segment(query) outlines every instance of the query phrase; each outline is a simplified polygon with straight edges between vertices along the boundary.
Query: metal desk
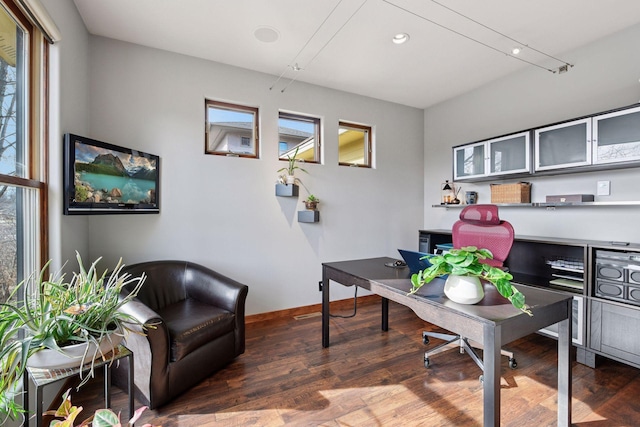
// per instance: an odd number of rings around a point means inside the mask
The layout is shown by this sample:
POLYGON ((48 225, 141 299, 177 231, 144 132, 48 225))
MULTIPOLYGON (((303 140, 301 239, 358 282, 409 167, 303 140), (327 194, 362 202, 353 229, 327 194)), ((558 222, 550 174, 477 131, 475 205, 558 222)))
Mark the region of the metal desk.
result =
POLYGON ((322 347, 329 347, 329 285, 331 280, 346 286, 360 286, 382 297, 382 330, 388 330, 388 301, 391 300, 410 308, 423 320, 484 345, 483 362, 484 426, 500 426, 500 350, 503 345, 558 322, 558 426, 567 427, 571 426, 571 368, 570 361, 572 297, 557 292, 518 284, 518 289, 524 294, 534 316, 530 317, 512 306, 510 302, 501 296, 492 284, 485 285, 485 298, 476 305, 463 305, 452 302, 443 294, 444 280, 437 279, 422 287, 417 295, 406 295, 411 288, 408 269, 386 267, 384 263, 395 262, 393 258, 374 258, 323 264, 322 347))
MULTIPOLYGON (((29 377, 36 387, 36 409, 35 413, 36 421, 36 427, 42 427, 43 401, 43 389, 46 385, 54 383, 73 376, 77 376, 88 371, 92 365, 90 361, 81 368, 79 367, 60 369, 44 369, 27 367, 24 382, 25 397, 23 404, 25 411, 28 411, 28 399, 29 377)), ((112 353, 106 355, 105 360, 98 359, 93 363, 95 370, 103 366, 104 372, 104 386, 105 408, 110 408, 111 404, 110 394, 111 378, 111 369, 112 363, 117 363, 121 359, 127 358, 129 364, 128 369, 128 385, 129 409, 129 419, 133 417, 134 413, 134 397, 133 393, 134 377, 134 366, 133 353, 123 345, 119 345, 112 353)), ((60 402, 54 402, 57 409, 60 402)), ((91 415, 82 414, 87 417, 91 415)))

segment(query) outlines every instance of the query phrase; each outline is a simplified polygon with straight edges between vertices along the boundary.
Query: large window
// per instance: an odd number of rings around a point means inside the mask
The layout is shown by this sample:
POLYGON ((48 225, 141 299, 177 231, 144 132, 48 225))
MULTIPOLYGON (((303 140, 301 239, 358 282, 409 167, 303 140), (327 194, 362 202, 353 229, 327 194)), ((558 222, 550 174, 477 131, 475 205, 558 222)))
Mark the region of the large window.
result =
POLYGON ((372 163, 371 157, 372 147, 372 128, 369 126, 344 122, 340 121, 339 126, 338 146, 339 154, 339 165, 363 167, 371 167, 372 163))
POLYGON ((290 113, 280 112, 278 121, 279 139, 279 159, 286 160, 297 152, 296 158, 300 161, 314 163, 320 163, 320 119, 313 117, 290 113))
POLYGON ((46 46, 42 35, 26 18, 11 0, 1 0, 0 5, 0 78, 0 300, 5 301, 20 281, 33 272, 38 270, 47 257, 45 212, 46 196, 44 164, 46 160, 41 130, 47 114, 41 109, 46 76, 46 46))
POLYGON ((206 143, 205 152, 209 154, 258 158, 259 154, 258 147, 259 143, 258 130, 258 108, 209 100, 205 100, 206 116, 206 143))

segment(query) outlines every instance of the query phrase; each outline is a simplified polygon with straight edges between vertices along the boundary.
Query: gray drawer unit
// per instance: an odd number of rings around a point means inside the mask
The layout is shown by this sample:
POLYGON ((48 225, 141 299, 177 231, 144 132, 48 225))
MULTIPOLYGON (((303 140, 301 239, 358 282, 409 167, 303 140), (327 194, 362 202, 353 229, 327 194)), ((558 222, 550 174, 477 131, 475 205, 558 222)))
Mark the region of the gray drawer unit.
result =
POLYGON ((640 305, 640 254, 634 252, 595 250, 595 283, 594 296, 601 298, 628 303, 636 305, 640 305))

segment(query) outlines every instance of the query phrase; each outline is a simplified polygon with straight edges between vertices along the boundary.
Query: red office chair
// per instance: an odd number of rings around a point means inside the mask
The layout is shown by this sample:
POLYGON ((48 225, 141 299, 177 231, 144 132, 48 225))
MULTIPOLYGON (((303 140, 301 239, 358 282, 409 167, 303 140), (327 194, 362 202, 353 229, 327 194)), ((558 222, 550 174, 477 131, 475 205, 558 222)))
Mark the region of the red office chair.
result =
MULTIPOLYGON (((508 256, 514 240, 514 230, 509 222, 500 220, 498 214, 498 207, 494 205, 478 205, 467 205, 460 214, 460 218, 452 227, 453 248, 459 248, 469 246, 475 246, 479 248, 485 248, 491 251, 494 259, 486 259, 484 263, 497 267, 501 267, 508 256)), ((423 340, 424 344, 429 344, 429 337, 440 339, 446 342, 426 352, 424 356, 425 367, 429 366, 429 356, 445 351, 454 346, 459 346, 461 353, 467 352, 480 368, 484 368, 482 362, 466 338, 462 336, 423 331, 423 340)), ((501 350, 501 354, 509 357, 509 366, 513 369, 517 368, 517 363, 512 352, 501 350)))

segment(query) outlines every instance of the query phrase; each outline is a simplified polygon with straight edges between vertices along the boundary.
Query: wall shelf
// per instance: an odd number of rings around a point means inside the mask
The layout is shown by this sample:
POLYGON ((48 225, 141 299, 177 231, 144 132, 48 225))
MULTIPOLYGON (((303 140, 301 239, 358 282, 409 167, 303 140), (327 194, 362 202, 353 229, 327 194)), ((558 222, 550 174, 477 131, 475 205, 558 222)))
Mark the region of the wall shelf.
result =
POLYGON ((299 186, 295 184, 291 184, 289 185, 285 184, 281 184, 277 183, 275 187, 275 192, 276 196, 281 197, 297 197, 299 194, 299 186))
MULTIPOLYGON (((548 202, 518 203, 489 203, 494 204, 500 207, 521 207, 544 208, 584 207, 617 206, 619 207, 630 206, 640 206, 640 201, 614 201, 610 202, 568 202, 564 203, 548 202)), ((449 204, 445 205, 441 204, 435 204, 431 207, 438 208, 453 208, 455 209, 467 206, 466 204, 449 204)))
POLYGON ((298 222, 312 223, 319 222, 320 218, 319 211, 315 210, 306 210, 302 211, 298 211, 298 222))

